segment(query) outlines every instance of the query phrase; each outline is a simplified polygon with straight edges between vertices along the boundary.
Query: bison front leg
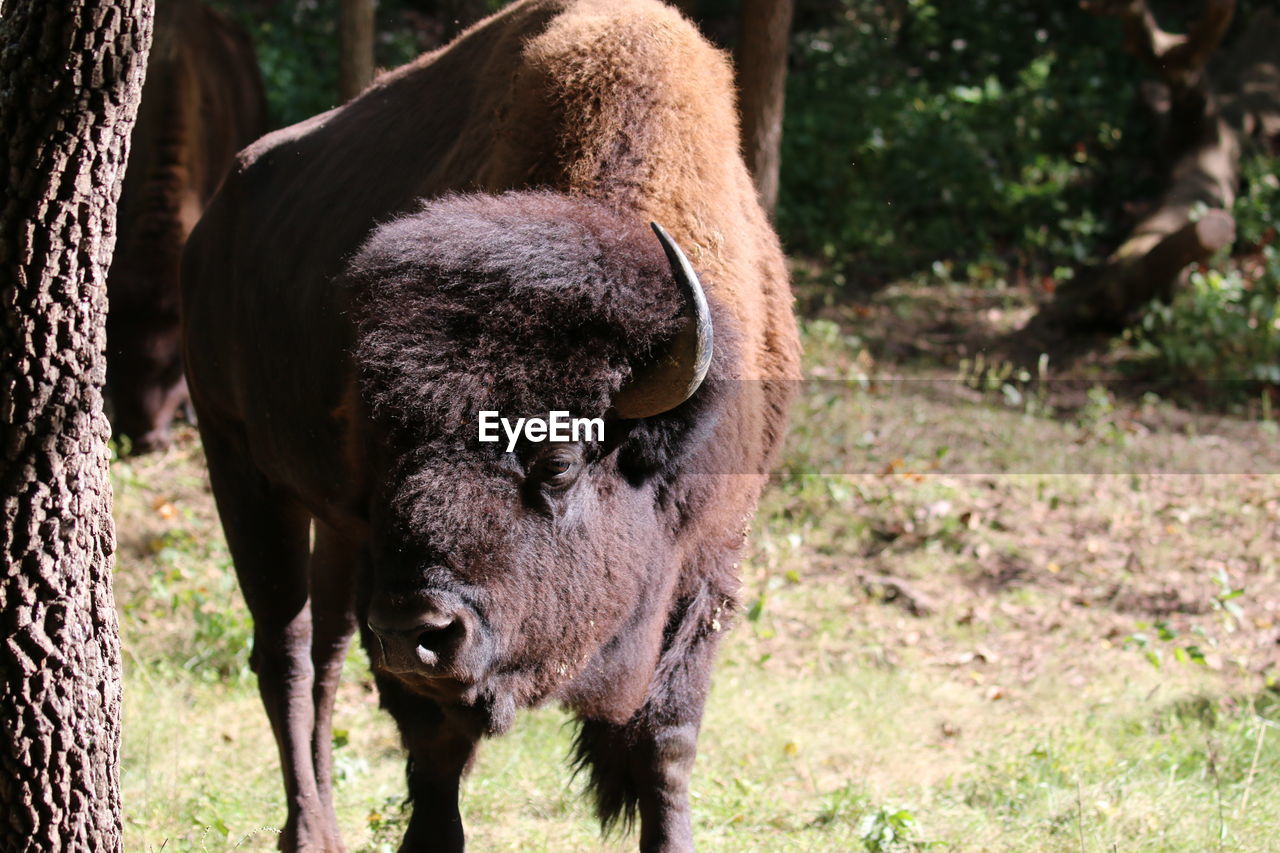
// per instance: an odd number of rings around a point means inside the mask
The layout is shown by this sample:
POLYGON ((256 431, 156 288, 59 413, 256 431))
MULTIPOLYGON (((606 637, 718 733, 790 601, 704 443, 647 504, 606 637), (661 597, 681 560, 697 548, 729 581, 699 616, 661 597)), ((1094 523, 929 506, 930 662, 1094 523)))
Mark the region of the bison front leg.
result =
POLYGON ((351 546, 326 525, 317 521, 310 570, 311 604, 313 627, 311 650, 314 678, 312 695, 315 715, 311 750, 320 805, 327 827, 327 835, 338 850, 341 846, 333 796, 332 720, 335 698, 349 641, 356 628, 355 599, 356 581, 364 561, 363 550, 351 546))
MULTIPOLYGON (((689 802, 689 783, 694 763, 699 725, 695 722, 678 725, 659 725, 648 737, 642 738, 640 749, 633 760, 637 767, 637 776, 642 782, 639 793, 640 830, 640 849, 646 853, 690 853, 694 850, 689 802)), ((701 704, 697 713, 701 716, 701 704)))
POLYGON ((644 853, 691 853, 694 849, 688 798, 690 778, 695 757, 698 726, 696 722, 662 725, 647 719, 643 710, 635 719, 623 726, 592 720, 583 721, 578 737, 577 747, 580 760, 589 766, 599 816, 606 830, 619 820, 629 824, 638 815, 640 823, 640 850, 644 853))
POLYGON ((669 635, 674 639, 664 651, 645 706, 626 724, 618 725, 597 720, 583 719, 576 743, 578 764, 590 769, 590 785, 595 795, 598 815, 606 830, 620 819, 628 824, 638 816, 640 823, 640 850, 644 853, 690 853, 694 850, 689 803, 689 784, 695 758, 697 739, 718 638, 718 625, 701 600, 686 610, 669 635))
POLYGON ((254 620, 254 640, 251 664, 258 677, 259 691, 279 748, 287 802, 287 820, 278 844, 287 853, 334 853, 343 846, 320 798, 312 754, 315 717, 313 700, 312 621, 308 581, 308 545, 310 516, 289 497, 272 488, 250 462, 251 458, 241 443, 230 440, 206 420, 200 424, 213 490, 243 594, 254 620))
POLYGON ((382 704, 396 720, 408 754, 408 789, 413 811, 399 853, 460 853, 465 849, 464 833, 459 807, 460 784, 474 756, 477 736, 473 729, 450 719, 435 702, 410 693, 387 677, 379 675, 377 679, 382 704))

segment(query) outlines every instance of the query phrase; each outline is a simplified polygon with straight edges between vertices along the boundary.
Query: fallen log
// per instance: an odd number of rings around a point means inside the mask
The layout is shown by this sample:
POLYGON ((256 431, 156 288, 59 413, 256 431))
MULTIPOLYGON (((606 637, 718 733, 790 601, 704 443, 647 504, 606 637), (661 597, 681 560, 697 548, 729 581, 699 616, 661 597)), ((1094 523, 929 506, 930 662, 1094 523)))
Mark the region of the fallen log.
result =
POLYGON ((1042 312, 1041 323, 1071 329, 1119 329, 1129 324, 1152 299, 1169 299, 1189 266, 1204 262, 1234 242, 1235 224, 1229 212, 1239 188, 1241 155, 1247 138, 1268 138, 1280 128, 1280 73, 1276 61, 1280 22, 1268 9, 1255 15, 1214 79, 1205 69, 1231 24, 1236 0, 1207 0, 1203 15, 1183 36, 1162 31, 1144 0, 1096 0, 1085 7, 1096 13, 1119 16, 1124 27, 1126 48, 1154 69, 1168 92, 1164 152, 1170 165, 1167 188, 1152 212, 1139 221, 1125 241, 1101 264, 1078 274, 1042 312))

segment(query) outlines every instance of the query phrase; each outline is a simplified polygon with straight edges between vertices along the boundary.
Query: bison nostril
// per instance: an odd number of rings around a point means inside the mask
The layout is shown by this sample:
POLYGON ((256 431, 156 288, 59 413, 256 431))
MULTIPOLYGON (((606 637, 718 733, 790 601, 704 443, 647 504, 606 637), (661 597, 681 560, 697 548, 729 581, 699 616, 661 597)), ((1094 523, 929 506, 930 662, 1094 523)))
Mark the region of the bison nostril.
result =
POLYGON ((376 636, 381 659, 378 666, 389 673, 416 673, 423 676, 455 675, 467 666, 467 648, 472 645, 474 620, 467 608, 451 601, 433 602, 427 607, 416 609, 378 606, 382 603, 376 601, 371 604, 366 623, 371 632, 376 636))
POLYGON ((464 631, 461 621, 450 618, 446 621, 427 623, 419 627, 417 638, 417 647, 438 657, 456 643, 464 631))

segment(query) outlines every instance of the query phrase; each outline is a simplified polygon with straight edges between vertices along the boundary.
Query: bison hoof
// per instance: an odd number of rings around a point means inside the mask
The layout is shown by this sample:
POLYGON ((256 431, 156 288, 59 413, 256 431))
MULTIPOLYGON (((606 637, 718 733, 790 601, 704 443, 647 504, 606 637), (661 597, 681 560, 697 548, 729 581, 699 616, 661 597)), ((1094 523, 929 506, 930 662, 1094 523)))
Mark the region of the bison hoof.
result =
POLYGON ((282 831, 278 845, 282 853, 346 853, 346 849, 342 842, 337 828, 329 822, 318 817, 309 819, 300 815, 296 821, 291 818, 282 831))

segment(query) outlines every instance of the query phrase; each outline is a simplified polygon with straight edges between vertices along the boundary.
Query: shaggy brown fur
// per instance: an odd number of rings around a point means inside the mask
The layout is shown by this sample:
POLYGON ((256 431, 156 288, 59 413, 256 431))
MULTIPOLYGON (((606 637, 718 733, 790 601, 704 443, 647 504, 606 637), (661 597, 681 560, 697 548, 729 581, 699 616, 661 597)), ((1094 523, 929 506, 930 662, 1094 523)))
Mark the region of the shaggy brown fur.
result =
POLYGON ((129 437, 136 452, 154 449, 168 444, 170 422, 188 398, 181 363, 179 317, 179 271, 182 246, 234 159, 235 153, 266 130, 265 99, 252 44, 241 29, 195 0, 162 0, 157 5, 154 37, 138 119, 131 137, 130 158, 118 211, 118 243, 109 277, 108 378, 115 431, 129 437))
POLYGON ((476 411, 498 409, 508 416, 536 416, 554 408, 603 416, 634 363, 657 349, 674 334, 682 307, 664 253, 645 224, 601 204, 544 191, 485 195, 448 195, 377 229, 350 265, 359 320, 357 357, 362 369, 364 397, 376 418, 401 425, 414 445, 442 433, 451 438, 476 432, 476 411))
POLYGON ((403 849, 463 849, 456 790, 480 736, 505 730, 517 709, 554 698, 583 720, 576 750, 606 824, 639 816, 642 850, 691 850, 687 787, 716 642, 735 605, 737 552, 782 435, 799 353, 783 261, 739 157, 729 65, 678 14, 654 0, 523 0, 475 27, 450 46, 382 77, 351 104, 266 137, 251 147, 193 235, 183 273, 188 370, 224 527, 255 622, 255 665, 282 756, 291 814, 281 842, 285 849, 340 850, 332 812, 328 736, 330 707, 346 639, 358 625, 370 651, 383 703, 399 724, 410 759, 409 787, 415 806, 403 849), (562 407, 578 416, 609 416, 612 399, 638 366, 669 342, 683 308, 669 265, 646 224, 660 221, 689 255, 707 291, 716 333, 711 373, 695 397, 668 413, 638 421, 609 419, 604 443, 521 446, 511 455, 474 437, 479 408, 518 418, 562 407), (414 629, 409 658, 394 626, 425 608, 430 620, 414 629), (314 518, 316 546, 307 559, 307 526, 314 518))

